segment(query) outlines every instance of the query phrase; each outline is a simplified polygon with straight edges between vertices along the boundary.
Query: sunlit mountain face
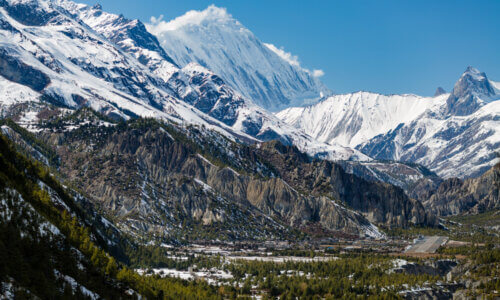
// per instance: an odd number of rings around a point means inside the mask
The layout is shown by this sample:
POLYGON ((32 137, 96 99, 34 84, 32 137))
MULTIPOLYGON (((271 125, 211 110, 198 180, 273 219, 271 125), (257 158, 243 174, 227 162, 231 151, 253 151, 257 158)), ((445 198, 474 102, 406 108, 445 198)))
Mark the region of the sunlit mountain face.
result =
POLYGON ((0 299, 316 299, 367 298, 380 299, 467 299, 472 295, 486 299, 498 297, 499 215, 500 84, 472 66, 465 70, 449 93, 439 87, 433 97, 362 92, 335 95, 320 80, 323 71, 303 69, 297 58, 271 43, 264 43, 225 9, 211 5, 200 11, 190 11, 170 21, 154 18, 147 24, 105 11, 100 5, 91 6, 64 0, 0 0, 0 299))

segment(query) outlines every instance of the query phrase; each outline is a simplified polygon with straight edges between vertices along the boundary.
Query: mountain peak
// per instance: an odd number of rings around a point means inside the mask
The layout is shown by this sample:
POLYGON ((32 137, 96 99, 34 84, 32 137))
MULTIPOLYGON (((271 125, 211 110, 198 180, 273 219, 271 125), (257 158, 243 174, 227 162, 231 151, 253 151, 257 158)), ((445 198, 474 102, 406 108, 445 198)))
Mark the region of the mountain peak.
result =
POLYGON ((165 50, 181 68, 194 61, 210 70, 243 96, 259 106, 275 111, 286 107, 302 105, 313 102, 330 92, 321 82, 318 78, 322 73, 319 69, 315 72, 303 69, 298 62, 298 58, 278 47, 272 49, 261 41, 248 29, 229 14, 225 8, 220 8, 213 5, 201 11, 193 10, 171 21, 165 21, 160 18, 152 18, 151 23, 146 25, 148 30, 157 36, 161 44, 165 50))
POLYGON ((484 96, 488 97, 494 95, 495 93, 485 73, 480 71, 473 67, 469 66, 465 71, 460 78, 456 83, 453 89, 452 94, 457 97, 463 97, 469 94, 473 94, 479 96, 484 96))
POLYGON ((468 66, 464 73, 463 72, 462 77, 467 76, 469 76, 473 78, 474 80, 479 81, 487 79, 486 74, 471 66, 468 66))
POLYGON ((459 80, 455 84, 453 89, 447 101, 447 113, 457 115, 468 115, 474 112, 482 106, 491 96, 495 95, 495 91, 485 73, 481 72, 477 69, 469 66, 461 76, 459 80))
POLYGON ((480 71, 476 68, 472 66, 468 66, 465 71, 465 72, 480 73, 480 71))
POLYGON ((438 87, 435 92, 434 97, 440 96, 441 95, 446 94, 446 90, 444 88, 440 87, 438 87))

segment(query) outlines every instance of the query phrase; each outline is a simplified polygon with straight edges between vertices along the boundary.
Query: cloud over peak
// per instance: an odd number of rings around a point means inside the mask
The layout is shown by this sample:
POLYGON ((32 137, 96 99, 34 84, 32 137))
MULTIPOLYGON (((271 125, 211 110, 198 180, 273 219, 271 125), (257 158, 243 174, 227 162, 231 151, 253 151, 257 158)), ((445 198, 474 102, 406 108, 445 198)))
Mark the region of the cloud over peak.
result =
POLYGON ((232 23, 237 26, 241 26, 241 24, 228 13, 226 8, 218 7, 212 4, 205 9, 200 11, 198 10, 190 10, 183 15, 169 21, 163 21, 163 14, 158 17, 152 16, 148 25, 148 29, 155 31, 175 30, 187 26, 193 25, 198 26, 202 25, 232 23))
POLYGON ((312 72, 312 74, 313 76, 318 78, 323 76, 324 75, 324 71, 320 69, 314 69, 312 72))
POLYGON ((300 66, 300 64, 298 56, 294 55, 289 52, 285 51, 283 47, 279 48, 272 44, 268 43, 263 43, 266 47, 276 54, 281 58, 289 63, 290 65, 298 67, 305 71, 309 73, 314 77, 318 78, 324 75, 324 71, 320 69, 309 70, 300 66))
POLYGON ((293 56, 290 52, 286 52, 283 47, 278 48, 274 45, 269 43, 263 43, 265 46, 275 53, 280 57, 292 65, 300 67, 300 62, 299 64, 298 56, 294 55, 293 56))

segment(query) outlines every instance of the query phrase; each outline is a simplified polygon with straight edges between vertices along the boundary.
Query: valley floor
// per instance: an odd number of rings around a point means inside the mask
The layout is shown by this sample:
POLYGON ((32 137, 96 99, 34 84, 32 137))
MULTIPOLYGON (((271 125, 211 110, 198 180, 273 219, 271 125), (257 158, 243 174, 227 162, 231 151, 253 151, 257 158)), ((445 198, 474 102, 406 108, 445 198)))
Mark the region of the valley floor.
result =
MULTIPOLYGON (((396 234, 387 230, 389 239, 314 239, 300 243, 271 241, 262 242, 216 243, 193 244, 177 248, 169 245, 148 246, 163 248, 166 259, 158 257, 156 261, 150 261, 148 266, 138 264, 136 270, 140 275, 164 278, 172 277, 194 282, 202 280, 213 286, 226 297, 250 297, 256 299, 311 299, 318 296, 324 299, 352 298, 377 299, 495 299, 500 296, 500 255, 498 230, 494 227, 470 225, 467 220, 480 218, 480 216, 461 217, 462 223, 454 222, 455 218, 442 219, 443 229, 427 229, 415 228, 401 231, 396 234)), ((491 219, 491 212, 483 216, 491 219)))

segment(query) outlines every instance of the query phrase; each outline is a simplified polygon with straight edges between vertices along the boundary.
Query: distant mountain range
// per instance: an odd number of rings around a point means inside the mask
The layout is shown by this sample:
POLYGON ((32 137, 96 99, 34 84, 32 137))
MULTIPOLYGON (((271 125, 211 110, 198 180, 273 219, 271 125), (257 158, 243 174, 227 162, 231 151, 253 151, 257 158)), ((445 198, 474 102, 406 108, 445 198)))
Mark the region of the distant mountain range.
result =
POLYGON ((73 108, 87 106, 114 118, 145 116, 203 125, 221 132, 230 138, 250 142, 278 139, 287 144, 293 144, 313 156, 329 159, 367 161, 374 159, 392 160, 422 164, 444 177, 456 176, 463 177, 479 175, 493 165, 493 152, 499 148, 498 127, 498 83, 488 80, 485 75, 472 68, 468 68, 449 95, 440 90, 433 99, 411 95, 382 95, 364 92, 326 97, 314 106, 288 108, 274 115, 266 110, 293 105, 303 105, 330 93, 312 73, 280 55, 276 49, 259 41, 253 34, 223 9, 212 6, 203 11, 192 11, 170 22, 159 21, 147 26, 139 21, 104 12, 99 4, 93 7, 64 0, 34 1, 3 1, 2 24, 2 86, 4 98, 0 106, 5 116, 13 104, 42 100, 73 108))
MULTIPOLYGON (((294 144, 307 153, 331 159, 369 159, 358 151, 332 143, 328 144, 318 142, 306 134, 281 121, 271 113, 255 104, 251 99, 246 98, 228 84, 217 74, 194 62, 180 68, 160 45, 156 37, 152 35, 140 21, 127 19, 122 16, 106 13, 98 6, 92 7, 67 1, 40 1, 3 2, 2 57, 7 68, 0 69, 5 98, 1 105, 3 114, 7 115, 11 105, 23 102, 36 102, 41 100, 72 108, 88 106, 110 117, 127 119, 139 116, 203 125, 218 131, 230 138, 250 142, 279 139, 286 144, 294 144)), ((288 63, 275 55, 275 59, 284 64, 288 63)))
POLYGON ((312 106, 288 108, 276 114, 280 119, 304 131, 319 141, 329 143, 335 143, 354 148, 375 159, 384 160, 392 160, 418 163, 427 167, 442 177, 474 177, 480 175, 493 166, 497 159, 495 154, 500 148, 500 100, 500 83, 489 80, 485 74, 469 66, 457 82, 449 95, 439 90, 434 97, 422 97, 414 95, 386 95, 364 92, 332 96, 312 106))
POLYGON ((197 226, 219 224, 214 230, 229 230, 226 239, 292 237, 295 229, 306 230, 320 227, 322 231, 383 237, 377 226, 437 226, 437 219, 421 205, 442 183, 442 177, 467 177, 481 175, 495 163, 495 151, 500 148, 500 84, 489 80, 484 73, 468 67, 449 95, 440 88, 432 99, 413 95, 382 95, 365 92, 334 96, 311 71, 302 68, 273 45, 263 43, 223 9, 212 6, 201 12, 194 11, 169 22, 159 21, 147 26, 141 22, 105 12, 100 5, 90 6, 63 0, 0 0, 0 114, 31 132, 32 136, 10 124, 2 126, 2 132, 17 142, 34 158, 54 168, 86 193, 93 203, 99 203, 123 231, 138 236, 160 232, 172 238, 185 233, 191 238, 200 237, 179 231, 176 226, 183 220, 197 226), (36 139, 45 150, 33 144, 36 139), (243 219, 248 226, 240 227, 243 219))

